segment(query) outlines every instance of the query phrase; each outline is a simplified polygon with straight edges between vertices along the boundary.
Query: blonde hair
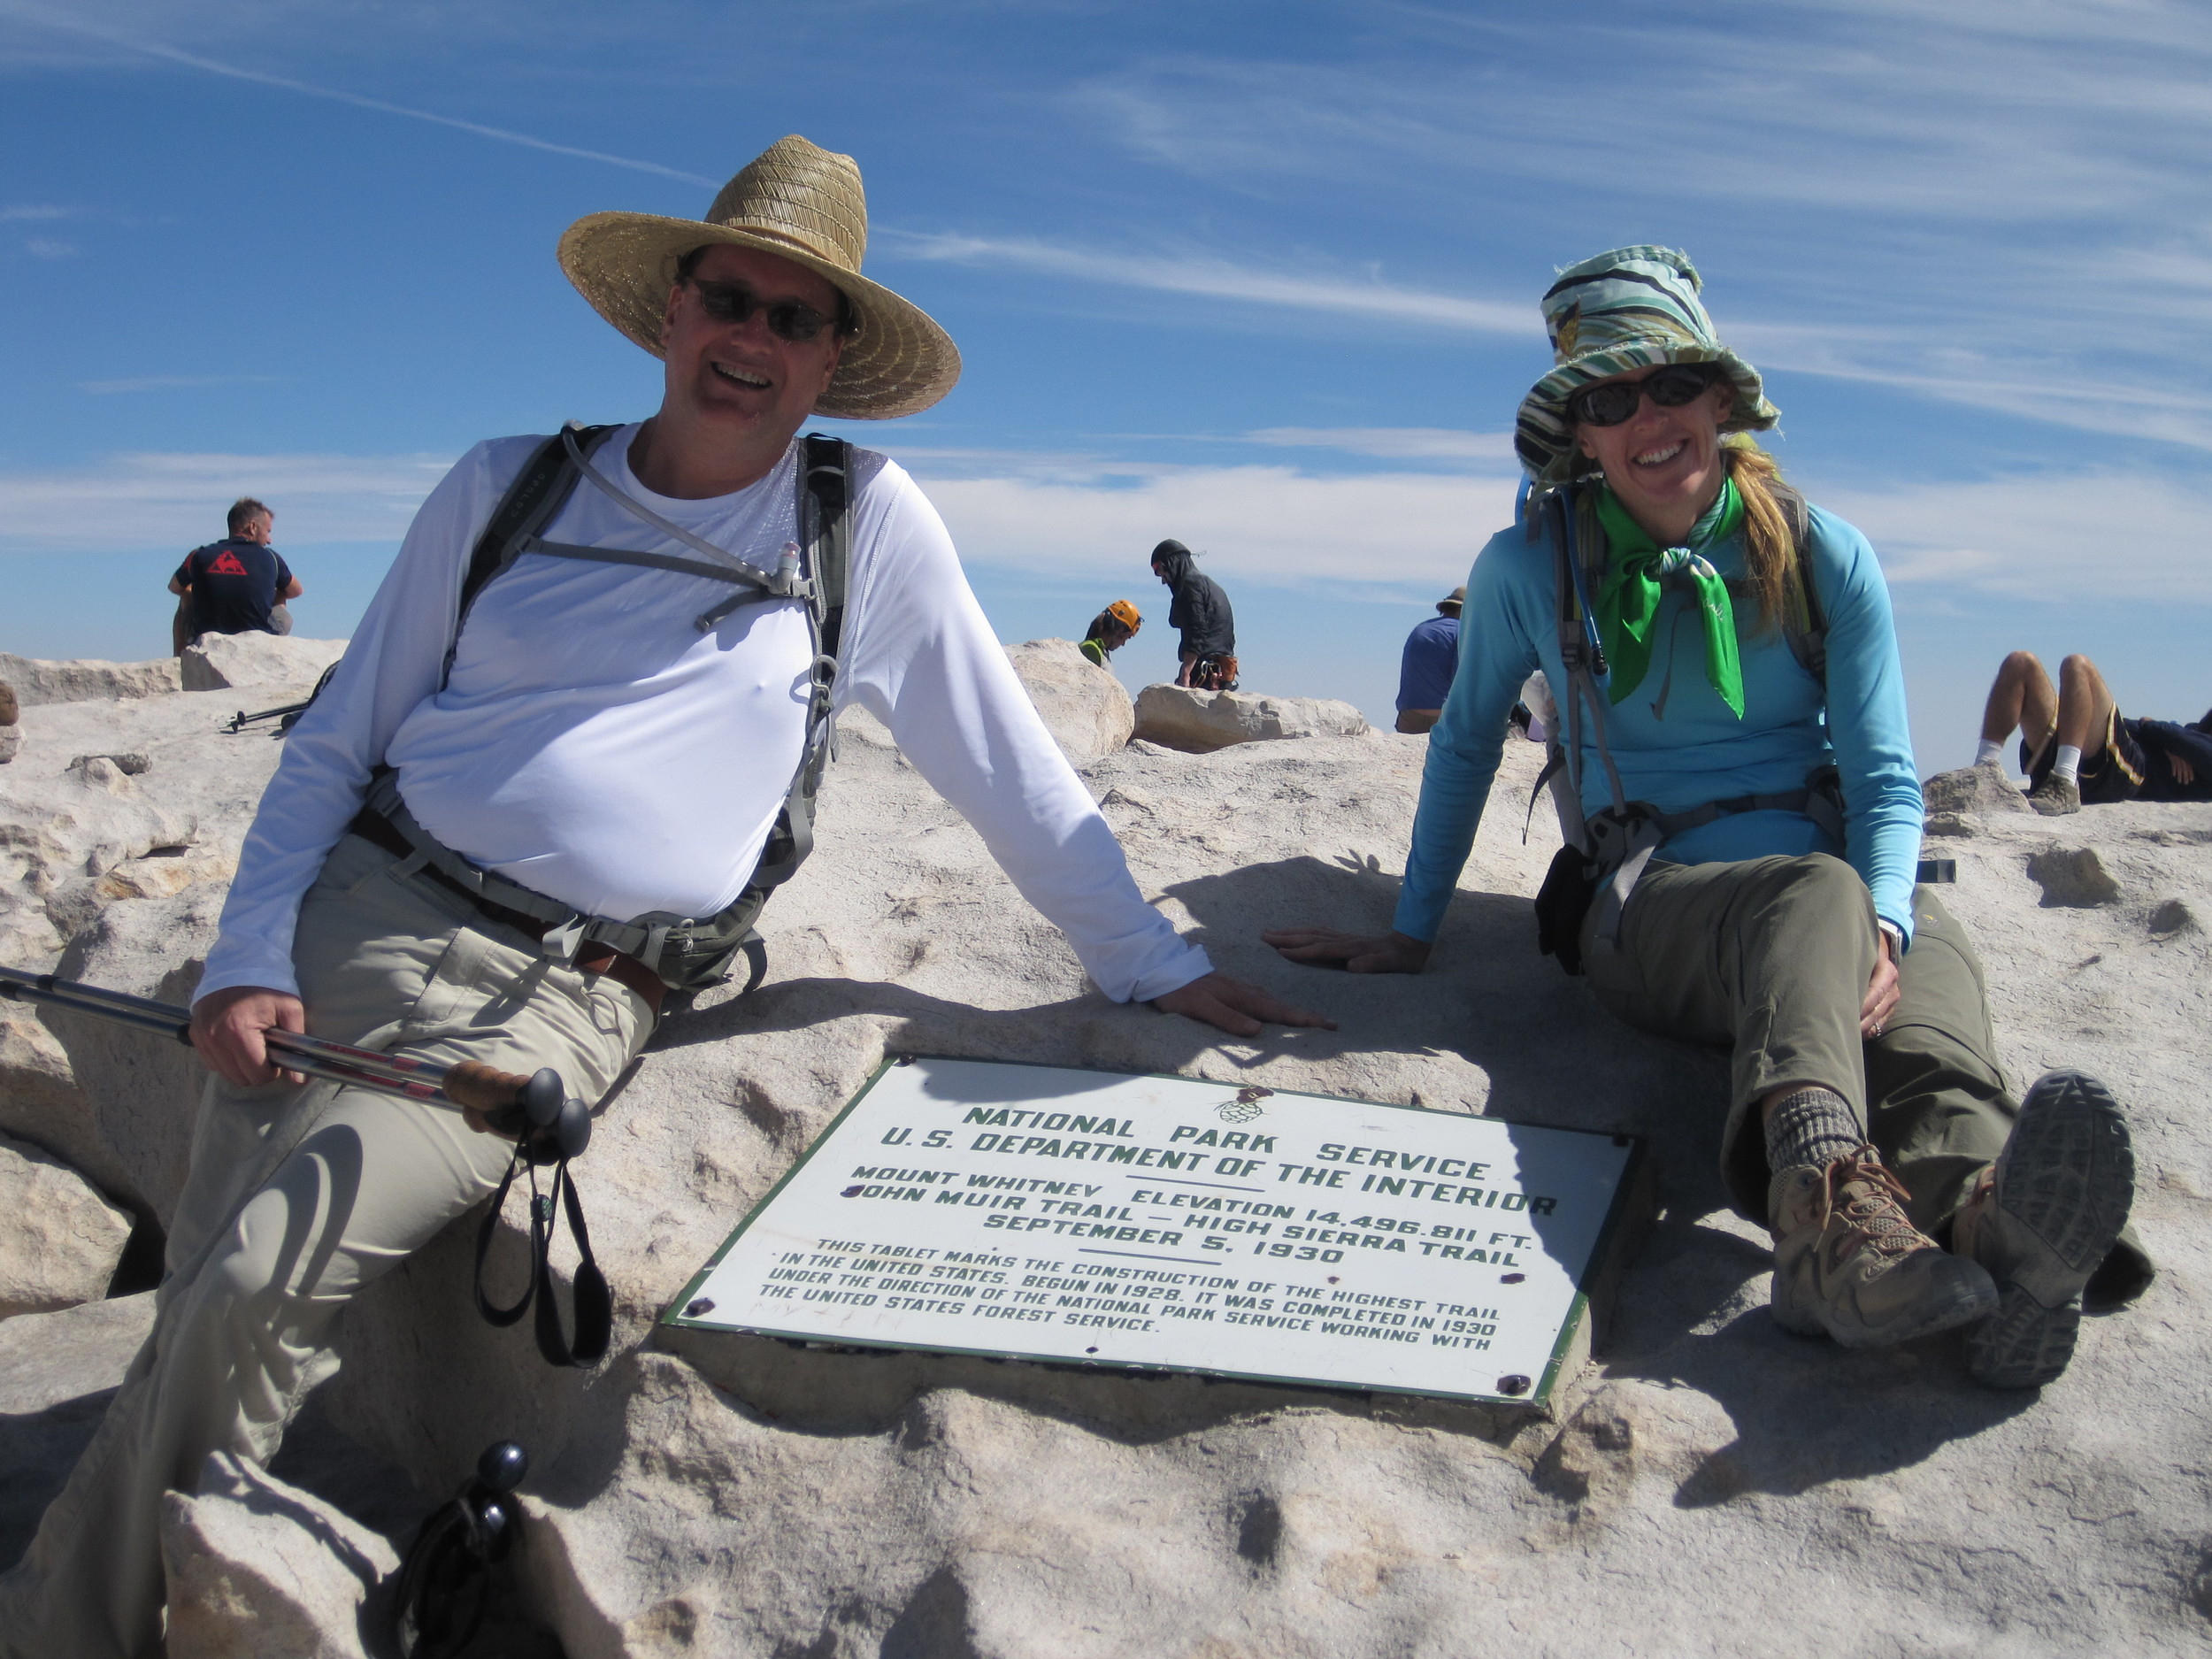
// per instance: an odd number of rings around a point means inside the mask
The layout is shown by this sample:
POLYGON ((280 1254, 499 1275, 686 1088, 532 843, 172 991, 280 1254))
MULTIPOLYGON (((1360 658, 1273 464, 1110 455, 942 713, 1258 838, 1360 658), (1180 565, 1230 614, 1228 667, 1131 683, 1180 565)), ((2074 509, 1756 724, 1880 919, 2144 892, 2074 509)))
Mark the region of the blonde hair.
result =
POLYGON ((1744 506, 1745 573, 1757 599, 1761 628, 1773 628, 1793 601, 1793 585, 1798 579, 1794 520, 1803 513, 1802 498, 1782 478, 1778 462, 1747 434, 1735 433, 1723 438, 1723 458, 1744 506))

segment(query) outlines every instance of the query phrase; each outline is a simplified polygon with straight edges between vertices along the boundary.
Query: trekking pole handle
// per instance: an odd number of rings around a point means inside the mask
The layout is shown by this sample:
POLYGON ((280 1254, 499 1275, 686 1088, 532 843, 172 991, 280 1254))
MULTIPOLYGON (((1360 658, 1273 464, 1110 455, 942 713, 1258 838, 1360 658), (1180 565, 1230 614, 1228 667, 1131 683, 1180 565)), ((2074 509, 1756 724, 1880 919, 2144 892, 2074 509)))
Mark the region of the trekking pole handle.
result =
POLYGON ((462 1108, 465 1120, 476 1131, 518 1140, 532 1130, 551 1125, 559 1116, 567 1094, 557 1071, 543 1067, 529 1077, 503 1072, 477 1062, 463 1061, 446 1067, 441 1083, 446 1096, 462 1108))

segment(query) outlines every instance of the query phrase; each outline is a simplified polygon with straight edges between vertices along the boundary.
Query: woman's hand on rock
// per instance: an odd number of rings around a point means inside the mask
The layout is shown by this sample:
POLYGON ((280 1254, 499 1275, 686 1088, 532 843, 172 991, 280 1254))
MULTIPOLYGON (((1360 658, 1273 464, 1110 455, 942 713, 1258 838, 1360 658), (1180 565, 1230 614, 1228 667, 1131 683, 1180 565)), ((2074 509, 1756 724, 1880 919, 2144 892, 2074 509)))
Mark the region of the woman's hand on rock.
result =
POLYGON ((1394 931, 1382 935, 1360 935, 1318 928, 1263 931, 1261 938, 1290 961, 1317 964, 1337 964, 1356 973, 1420 972, 1425 965, 1432 946, 1394 931))
POLYGON ((1151 1000, 1154 1006, 1163 1011, 1184 1016, 1239 1036, 1250 1037, 1262 1033, 1263 1022, 1334 1030, 1335 1021, 1281 1001, 1268 991, 1215 972, 1151 1000))
POLYGON ((280 1080, 296 1084, 305 1080, 300 1073, 277 1069, 269 1063, 263 1033, 273 1029, 304 1033, 303 1006, 297 996, 265 987, 234 987, 211 994, 194 1003, 191 1025, 192 1043, 208 1066, 235 1086, 258 1087, 280 1080))

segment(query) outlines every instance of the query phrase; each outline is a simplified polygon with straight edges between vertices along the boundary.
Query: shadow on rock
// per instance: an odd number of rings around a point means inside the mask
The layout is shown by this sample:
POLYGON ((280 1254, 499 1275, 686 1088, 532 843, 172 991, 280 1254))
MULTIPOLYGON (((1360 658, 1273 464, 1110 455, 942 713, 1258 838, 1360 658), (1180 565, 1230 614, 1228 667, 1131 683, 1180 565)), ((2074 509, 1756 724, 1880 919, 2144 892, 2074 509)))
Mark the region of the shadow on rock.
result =
POLYGON ((2039 1397, 2033 1392, 2001 1393, 1978 1388, 1965 1379, 1961 1338, 1952 1333, 1890 1349, 1852 1350, 1785 1333, 1763 1306, 1745 1310, 1716 1331, 1690 1335, 1648 1356, 1616 1356, 1611 1373, 1697 1389, 1722 1405, 1735 1425, 1735 1440, 1705 1455, 1676 1490, 1675 1504, 1685 1509, 1709 1508, 1749 1492, 1793 1496, 1830 1482, 1886 1474, 1918 1464, 1952 1441, 1973 1437, 2029 1409, 2039 1397))

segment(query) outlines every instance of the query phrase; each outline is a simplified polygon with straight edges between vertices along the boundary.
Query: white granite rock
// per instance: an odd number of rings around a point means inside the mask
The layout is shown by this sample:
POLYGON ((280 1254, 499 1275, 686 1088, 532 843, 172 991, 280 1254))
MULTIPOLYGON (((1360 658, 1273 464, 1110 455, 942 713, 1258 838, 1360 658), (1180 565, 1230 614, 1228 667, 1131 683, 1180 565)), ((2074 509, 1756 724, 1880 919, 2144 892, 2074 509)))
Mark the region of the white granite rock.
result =
MULTIPOLYGON (((527 1585, 569 1655, 1284 1655, 1747 1654, 2196 1654, 2212 1632, 2200 1427, 2212 1320, 2197 1289, 2212 1269, 2212 1141, 2200 1102, 2212 1034, 2212 813, 2201 806, 2094 807, 2061 823, 2008 810, 1944 846, 1959 875, 1947 895, 1986 962, 2000 1047, 2016 1086, 2059 1064, 2097 1071, 2131 1109, 2141 1172, 2136 1218, 2165 1274, 2134 1310, 2087 1321, 2074 1368, 2036 1397, 1975 1390, 1948 1340, 1853 1354, 1781 1334, 1768 1317, 1763 1231, 1728 1212, 1714 1165, 1726 1083, 1719 1056, 1627 1031, 1535 951, 1528 902, 1556 842, 1548 813, 1521 843, 1521 809, 1541 751, 1513 742, 1429 972, 1409 980, 1292 968, 1257 942, 1259 927, 1303 921, 1376 930, 1390 918, 1425 741, 1383 733, 1239 744, 1202 756, 1135 743, 1083 767, 1145 890, 1231 972, 1333 1014, 1342 1028, 1229 1041, 1147 1009, 1110 1006, 872 722, 858 719, 826 787, 818 855, 767 911, 771 980, 671 1025, 603 1112, 578 1178, 617 1302, 616 1356, 592 1374, 548 1369, 524 1332, 486 1327, 468 1302, 472 1216, 371 1288, 341 1328, 346 1367, 318 1402, 428 1491, 449 1491, 487 1442, 512 1433, 533 1452, 527 1585), (1182 1378, 1142 1380, 946 1356, 836 1354, 726 1335, 658 1333, 651 1321, 887 1053, 902 1050, 1197 1075, 1648 1136, 1668 1211, 1627 1278, 1598 1361, 1553 1417, 1182 1378), (2093 847, 2117 895, 2093 908, 2046 907, 2031 856, 2093 847)), ((250 804, 278 745, 150 729, 186 696, 107 707, 133 730, 28 739, 51 773, 35 797, 0 795, 1 856, 65 837, 42 812, 194 811, 196 851, 234 848, 250 804), (58 781, 71 756, 133 749, 153 757, 134 802, 58 781)), ((89 1125, 144 1192, 181 1161, 192 1084, 186 1057, 59 1024, 89 1125)), ((214 878, 169 898, 112 898, 88 893, 67 960, 127 988, 188 987, 213 924, 214 878)), ((18 1071, 59 1089, 32 1049, 18 1071)), ((518 1203, 497 1247, 512 1267, 518 1203)))
POLYGON ((162 1549, 169 1582, 167 1659, 368 1659, 387 1650, 364 1606, 400 1563, 389 1542, 330 1504, 225 1451, 207 1458, 196 1494, 168 1493, 162 1518, 162 1549))
POLYGON ((0 1435, 0 1571, 12 1565, 29 1540, 38 1519, 97 1425, 110 1396, 151 1325, 155 1296, 150 1293, 85 1303, 53 1313, 27 1314, 0 1322, 0 1418, 7 1426, 0 1435))
POLYGON ((0 1135, 0 1320, 25 1313, 50 1312, 103 1297, 131 1233, 132 1217, 111 1204, 74 1171, 33 1146, 0 1135))
POLYGON ((312 683, 344 654, 346 640, 318 640, 256 632, 232 634, 207 634, 185 649, 180 665, 181 688, 188 691, 284 687, 312 683))
POLYGON ((1932 818, 1940 815, 2032 812, 2022 790, 2011 780, 2001 760, 1991 761, 1937 774, 1923 782, 1924 810, 1932 818))
POLYGON ((28 658, 0 651, 0 680, 12 687, 22 708, 81 701, 133 700, 175 692, 182 688, 178 663, 173 657, 135 663, 118 663, 90 659, 50 660, 28 658))
POLYGON ((1079 764, 1120 749, 1131 740, 1135 717, 1129 695, 1113 673, 1089 662, 1072 641, 1048 639, 1007 647, 1008 656, 1046 724, 1070 758, 1079 764))
POLYGON ((1209 692, 1156 683, 1142 688, 1135 702, 1135 737, 1179 750, 1206 754, 1235 744, 1275 739, 1359 735, 1369 729, 1363 715, 1350 703, 1322 699, 1271 696, 1246 692, 1209 692))

